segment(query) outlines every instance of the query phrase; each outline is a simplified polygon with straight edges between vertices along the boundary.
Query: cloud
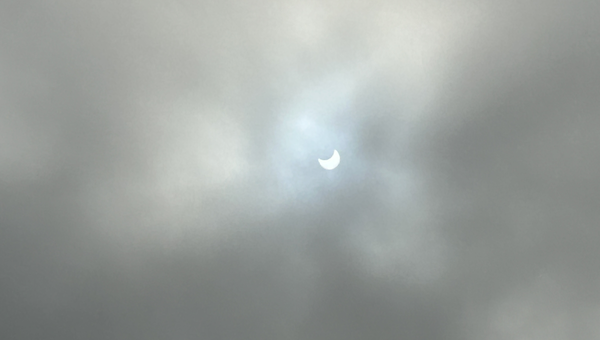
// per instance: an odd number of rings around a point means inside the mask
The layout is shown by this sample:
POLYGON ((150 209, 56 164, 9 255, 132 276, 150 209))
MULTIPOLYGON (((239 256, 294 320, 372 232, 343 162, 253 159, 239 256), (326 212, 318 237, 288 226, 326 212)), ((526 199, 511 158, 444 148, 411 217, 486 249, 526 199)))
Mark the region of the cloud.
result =
POLYGON ((0 283, 3 338, 87 339, 128 338, 363 339, 367 338, 444 339, 597 338, 598 297, 598 161, 598 27, 595 4, 554 1, 542 4, 454 2, 285 2, 105 2, 94 4, 63 1, 50 6, 36 0, 0 4, 0 161, 0 283), (336 148, 343 162, 333 171, 322 171, 316 159, 329 157, 336 148))

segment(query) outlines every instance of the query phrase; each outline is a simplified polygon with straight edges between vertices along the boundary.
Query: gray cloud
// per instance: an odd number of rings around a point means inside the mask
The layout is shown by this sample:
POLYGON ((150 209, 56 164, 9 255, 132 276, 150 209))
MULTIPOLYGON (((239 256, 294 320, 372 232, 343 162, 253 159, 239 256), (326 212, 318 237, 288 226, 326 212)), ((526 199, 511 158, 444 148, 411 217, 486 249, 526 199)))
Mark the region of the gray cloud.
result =
POLYGON ((0 9, 0 335, 12 339, 167 339, 354 339, 377 338, 428 339, 591 339, 600 336, 598 241, 599 163, 597 159, 599 52, 597 6, 583 2, 516 3, 454 2, 255 2, 73 2, 5 1, 0 9), (320 168, 316 159, 329 157, 333 149, 339 150, 343 163, 330 173, 320 168))

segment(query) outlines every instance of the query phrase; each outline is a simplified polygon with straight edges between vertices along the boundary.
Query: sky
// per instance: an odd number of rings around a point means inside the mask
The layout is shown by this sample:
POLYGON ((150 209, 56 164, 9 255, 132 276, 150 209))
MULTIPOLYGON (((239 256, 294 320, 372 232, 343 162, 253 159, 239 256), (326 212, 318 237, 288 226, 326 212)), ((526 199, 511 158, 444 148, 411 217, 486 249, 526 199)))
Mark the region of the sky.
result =
POLYGON ((0 2, 0 339, 172 339, 325 340, 380 339, 463 340, 600 339, 600 95, 600 4, 584 0, 515 1, 257 0, 139 1, 7 0, 0 2), (317 160, 328 158, 338 149, 342 163, 331 172, 320 167, 317 160))

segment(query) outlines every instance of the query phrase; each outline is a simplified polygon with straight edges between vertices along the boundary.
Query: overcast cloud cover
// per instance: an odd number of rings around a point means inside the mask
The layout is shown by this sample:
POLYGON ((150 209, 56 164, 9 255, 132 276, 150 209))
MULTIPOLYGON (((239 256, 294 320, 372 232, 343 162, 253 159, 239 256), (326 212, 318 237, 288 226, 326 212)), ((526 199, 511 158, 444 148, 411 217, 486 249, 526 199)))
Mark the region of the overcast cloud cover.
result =
POLYGON ((334 1, 152 1, 77 1, 5 0, 0 2, 0 339, 238 339, 275 340, 400 339, 405 340, 600 339, 600 3, 592 1, 334 1), (336 148, 343 160, 333 172, 320 168, 316 158, 328 158, 336 148))

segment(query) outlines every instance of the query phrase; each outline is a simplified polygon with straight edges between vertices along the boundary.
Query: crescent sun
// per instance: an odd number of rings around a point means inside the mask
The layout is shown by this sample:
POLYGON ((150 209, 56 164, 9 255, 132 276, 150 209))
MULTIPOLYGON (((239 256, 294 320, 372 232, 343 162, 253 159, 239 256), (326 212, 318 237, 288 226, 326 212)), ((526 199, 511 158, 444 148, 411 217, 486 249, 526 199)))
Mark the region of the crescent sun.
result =
POLYGON ((339 164, 340 162, 340 156, 336 149, 334 152, 332 156, 332 157, 326 160, 318 159, 319 162, 322 167, 327 170, 332 170, 336 168, 339 164))

